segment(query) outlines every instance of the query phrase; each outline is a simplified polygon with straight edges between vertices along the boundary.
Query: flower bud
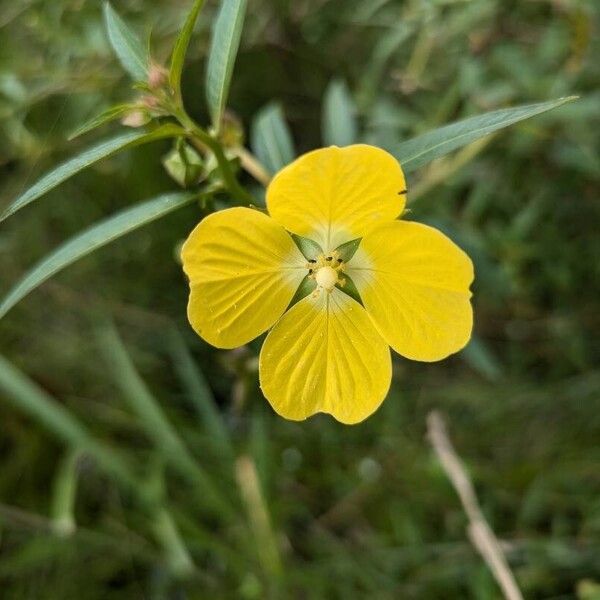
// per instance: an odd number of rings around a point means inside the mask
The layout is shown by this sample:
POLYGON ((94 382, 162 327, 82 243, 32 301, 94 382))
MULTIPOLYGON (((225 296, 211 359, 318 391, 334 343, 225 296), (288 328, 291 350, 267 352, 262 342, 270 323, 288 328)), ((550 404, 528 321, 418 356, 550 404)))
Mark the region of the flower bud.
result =
POLYGON ((141 127, 147 124, 151 119, 150 115, 146 112, 142 110, 135 109, 126 115, 121 121, 122 124, 128 127, 137 128, 141 127))

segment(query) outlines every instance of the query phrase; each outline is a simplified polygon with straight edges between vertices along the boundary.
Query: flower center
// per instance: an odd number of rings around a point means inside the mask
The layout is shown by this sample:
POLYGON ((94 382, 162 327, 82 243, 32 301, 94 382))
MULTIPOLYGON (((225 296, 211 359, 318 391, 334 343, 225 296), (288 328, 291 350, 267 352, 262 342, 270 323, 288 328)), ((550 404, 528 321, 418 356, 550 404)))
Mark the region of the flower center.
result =
POLYGON ((340 276, 345 267, 344 261, 340 258, 338 252, 334 251, 325 255, 321 255, 316 259, 311 259, 306 265, 308 272, 308 277, 315 280, 317 286, 314 292, 315 297, 322 290, 329 292, 337 285, 343 286, 345 282, 344 278, 340 276))
POLYGON ((327 290, 331 290, 335 285, 338 281, 338 273, 334 268, 327 266, 321 268, 316 271, 315 278, 317 285, 327 290))

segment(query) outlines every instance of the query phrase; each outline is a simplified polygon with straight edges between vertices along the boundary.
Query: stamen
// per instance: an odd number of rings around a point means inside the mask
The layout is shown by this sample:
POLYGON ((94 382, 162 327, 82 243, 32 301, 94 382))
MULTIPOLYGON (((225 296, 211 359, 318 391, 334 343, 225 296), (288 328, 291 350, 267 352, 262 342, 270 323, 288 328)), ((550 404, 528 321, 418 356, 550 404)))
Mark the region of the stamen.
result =
POLYGON ((333 250, 329 256, 322 254, 315 259, 311 259, 305 264, 308 271, 308 277, 316 282, 317 286, 313 293, 313 297, 317 297, 321 291, 331 292, 336 285, 343 285, 346 281, 340 276, 346 267, 343 259, 339 257, 339 253, 333 250))

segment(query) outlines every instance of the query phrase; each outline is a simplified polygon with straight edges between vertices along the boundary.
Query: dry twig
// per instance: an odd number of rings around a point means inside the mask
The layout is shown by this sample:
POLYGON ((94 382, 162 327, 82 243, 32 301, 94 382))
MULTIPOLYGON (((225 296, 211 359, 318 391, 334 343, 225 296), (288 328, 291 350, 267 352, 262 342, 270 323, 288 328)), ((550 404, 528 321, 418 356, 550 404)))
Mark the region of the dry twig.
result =
POLYGON ((471 541, 488 566, 507 600, 524 600, 498 540, 486 520, 482 512, 472 484, 459 457, 454 449, 447 433, 445 424, 440 414, 433 410, 427 417, 428 431, 427 436, 435 451, 445 472, 449 478, 459 497, 469 521, 467 532, 471 541))

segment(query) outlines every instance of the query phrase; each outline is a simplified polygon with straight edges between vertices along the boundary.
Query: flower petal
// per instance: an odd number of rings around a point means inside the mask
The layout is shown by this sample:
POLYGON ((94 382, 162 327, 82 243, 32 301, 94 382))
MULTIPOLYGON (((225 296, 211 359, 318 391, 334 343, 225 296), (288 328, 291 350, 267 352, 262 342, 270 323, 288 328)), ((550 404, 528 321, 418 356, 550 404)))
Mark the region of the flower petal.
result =
POLYGON ((392 220, 402 212, 405 204, 405 180, 401 167, 394 157, 383 150, 375 147, 360 144, 341 148, 334 146, 313 151, 302 156, 279 172, 268 186, 266 200, 269 213, 288 230, 301 236, 307 237, 319 243, 325 252, 333 250, 341 244, 364 235, 379 223, 392 220))
POLYGON ((362 421, 375 411, 384 399, 391 383, 391 358, 388 346, 377 332, 363 307, 344 293, 334 288, 331 293, 321 292, 317 297, 309 296, 297 303, 278 321, 265 340, 260 356, 260 380, 263 393, 278 414, 290 420, 302 420, 318 412, 328 413, 342 423, 353 424, 362 421))
POLYGON ((190 296, 188 306, 188 319, 197 333, 209 343, 219 348, 232 348, 245 344, 267 330, 283 313, 306 274, 305 261, 291 237, 278 223, 260 211, 239 207, 216 212, 207 217, 191 232, 182 249, 183 268, 190 281, 190 296))
POLYGON ((395 221, 381 226, 364 237, 357 252, 348 265, 347 272, 353 280, 360 294, 366 309, 383 337, 396 352, 410 359, 424 361, 437 361, 462 349, 470 338, 473 320, 469 287, 473 280, 473 266, 468 256, 448 238, 436 229, 415 222, 395 221))

